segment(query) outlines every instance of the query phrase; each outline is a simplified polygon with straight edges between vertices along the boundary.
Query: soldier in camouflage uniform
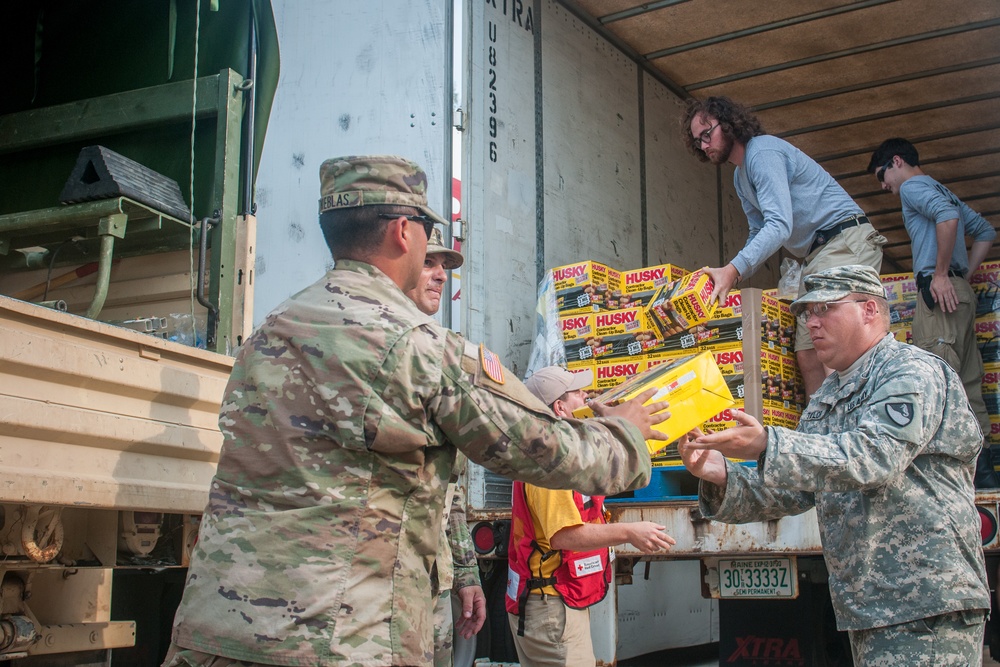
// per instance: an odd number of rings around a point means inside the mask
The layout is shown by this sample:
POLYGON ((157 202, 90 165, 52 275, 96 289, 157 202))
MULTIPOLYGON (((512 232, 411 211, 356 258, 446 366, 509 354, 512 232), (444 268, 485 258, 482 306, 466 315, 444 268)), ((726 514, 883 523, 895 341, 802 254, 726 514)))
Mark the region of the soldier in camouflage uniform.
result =
MULTIPOLYGON (((449 667, 453 666, 454 634, 456 630, 465 640, 470 640, 482 627, 486 617, 486 601, 480 581, 478 563, 466 519, 464 488, 458 484, 458 476, 468 463, 466 457, 458 452, 446 495, 442 539, 432 580, 433 589, 440 591, 434 610, 434 667, 449 667), (456 614, 459 622, 453 622, 456 614)), ((438 312, 449 272, 460 267, 465 262, 462 254, 445 246, 439 229, 434 229, 427 246, 426 256, 417 287, 406 293, 423 313, 433 316, 438 312)))
POLYGON ((431 667, 434 656, 431 619, 435 596, 430 580, 438 555, 445 491, 458 451, 495 472, 545 486, 582 489, 589 494, 609 494, 643 486, 649 480, 650 464, 644 440, 657 434, 651 427, 666 418, 662 401, 643 406, 653 391, 590 421, 559 420, 482 346, 472 345, 419 311, 404 292, 416 287, 433 223, 442 221, 426 204, 426 174, 414 163, 388 155, 332 159, 321 165, 320 223, 337 265, 332 271, 275 309, 238 352, 219 416, 224 444, 193 554, 165 665, 211 667, 237 664, 431 667))
POLYGON ((740 426, 715 434, 690 433, 679 447, 687 469, 700 478, 700 505, 705 517, 730 523, 770 520, 816 508, 838 628, 849 632, 856 665, 957 666, 981 665, 984 619, 990 604, 971 478, 981 443, 981 433, 959 377, 943 360, 916 347, 897 342, 889 332, 888 307, 878 274, 868 266, 853 265, 822 271, 805 279, 807 292, 791 305, 808 327, 821 361, 834 371, 813 396, 796 430, 761 426, 754 418, 740 414, 740 426), (722 457, 758 460, 757 469, 742 467, 722 457))

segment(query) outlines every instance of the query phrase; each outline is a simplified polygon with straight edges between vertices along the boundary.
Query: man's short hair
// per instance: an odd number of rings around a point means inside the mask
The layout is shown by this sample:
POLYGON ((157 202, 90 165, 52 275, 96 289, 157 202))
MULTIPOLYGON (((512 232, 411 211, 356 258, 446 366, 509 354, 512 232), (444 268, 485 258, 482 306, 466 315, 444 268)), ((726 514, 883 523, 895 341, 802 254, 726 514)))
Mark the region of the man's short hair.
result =
POLYGON ((319 223, 328 247, 334 259, 366 259, 375 253, 383 242, 390 220, 379 216, 386 214, 405 216, 417 215, 418 211, 409 206, 384 204, 386 205, 371 205, 329 210, 320 214, 319 223))
POLYGON ((861 296, 875 301, 877 305, 880 318, 883 324, 885 332, 888 333, 891 329, 891 316, 889 303, 886 298, 862 294, 861 296))
POLYGON ((873 173, 891 160, 894 156, 898 156, 909 165, 915 167, 920 165, 919 155, 917 150, 911 142, 903 138, 897 138, 886 139, 872 154, 867 170, 868 173, 873 173))
POLYGON ((707 97, 704 101, 693 99, 688 101, 681 129, 685 142, 690 152, 704 162, 710 161, 702 148, 699 138, 691 135, 690 126, 693 119, 697 116, 710 116, 718 121, 723 133, 732 139, 744 145, 753 137, 766 134, 759 119, 747 107, 725 96, 707 97))

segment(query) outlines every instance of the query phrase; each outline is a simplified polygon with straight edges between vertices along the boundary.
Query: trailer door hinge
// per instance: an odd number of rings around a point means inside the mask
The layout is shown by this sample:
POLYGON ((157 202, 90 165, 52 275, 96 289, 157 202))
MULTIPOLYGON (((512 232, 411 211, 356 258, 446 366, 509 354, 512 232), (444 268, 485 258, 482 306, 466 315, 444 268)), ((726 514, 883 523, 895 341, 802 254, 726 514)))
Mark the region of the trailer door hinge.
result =
POLYGON ((464 242, 465 239, 466 223, 463 219, 459 218, 452 221, 451 232, 452 239, 464 242))
POLYGON ((453 125, 455 129, 461 132, 465 130, 465 113, 461 108, 457 108, 453 113, 453 125))

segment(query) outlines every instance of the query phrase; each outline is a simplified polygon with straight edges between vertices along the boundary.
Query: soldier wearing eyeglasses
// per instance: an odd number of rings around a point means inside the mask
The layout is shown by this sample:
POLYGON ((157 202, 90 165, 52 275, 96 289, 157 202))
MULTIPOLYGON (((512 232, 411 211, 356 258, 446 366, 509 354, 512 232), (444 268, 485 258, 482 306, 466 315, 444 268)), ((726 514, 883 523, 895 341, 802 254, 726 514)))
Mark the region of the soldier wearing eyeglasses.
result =
MULTIPOLYGON (((945 359, 962 379, 970 403, 985 434, 990 432, 990 418, 982 395, 983 363, 977 345, 975 330, 978 298, 968 282, 993 245, 997 233, 992 225, 957 197, 946 187, 922 171, 917 148, 906 139, 894 138, 885 141, 872 154, 867 171, 874 173, 883 190, 897 194, 901 200, 904 225, 911 240, 914 274, 921 297, 917 301, 912 327, 914 344, 945 359), (972 238, 971 251, 966 249, 966 237, 972 238)), ((985 442, 975 480, 978 488, 998 487, 989 445, 985 442)))
MULTIPOLYGON (((781 247, 803 262, 802 277, 830 267, 862 263, 880 271, 885 238, 876 232, 862 210, 839 184, 819 164, 793 145, 777 137, 766 134, 758 118, 742 105, 726 97, 710 97, 703 101, 692 100, 682 123, 684 136, 690 151, 700 160, 717 165, 728 163, 735 166, 734 184, 749 223, 749 236, 743 248, 725 266, 707 269, 715 285, 711 299, 723 299, 737 283, 750 277, 781 247)), ((805 327, 799 325, 796 332, 796 356, 808 394, 813 394, 827 372, 818 361, 805 327)), ((804 291, 800 281, 799 295, 804 291)))
POLYGON ((665 418, 662 401, 643 406, 653 390, 588 422, 559 419, 504 367, 495 354, 438 325, 404 294, 418 285, 433 224, 444 222, 427 204, 427 176, 415 163, 393 156, 352 156, 325 161, 320 169, 320 225, 336 263, 331 271, 272 311, 239 350, 224 397, 219 422, 224 439, 165 662, 165 666, 345 665, 431 667, 435 661, 432 614, 437 596, 431 580, 439 554, 446 491, 458 451, 497 473, 548 487, 581 489, 598 496, 648 484, 651 465, 645 440, 658 434, 650 427, 665 418))
POLYGON ((805 278, 806 292, 791 306, 810 331, 819 360, 833 370, 813 396, 795 430, 762 425, 751 417, 738 412, 738 426, 712 435, 693 431, 678 445, 685 466, 700 479, 699 507, 706 518, 729 523, 744 523, 800 514, 815 506, 838 628, 849 633, 855 665, 958 666, 981 665, 984 622, 990 604, 972 478, 982 435, 958 376, 942 358, 896 340, 889 332, 889 311, 880 277, 871 267, 856 265, 826 270, 805 278), (738 465, 726 458, 757 460, 756 469, 738 465))

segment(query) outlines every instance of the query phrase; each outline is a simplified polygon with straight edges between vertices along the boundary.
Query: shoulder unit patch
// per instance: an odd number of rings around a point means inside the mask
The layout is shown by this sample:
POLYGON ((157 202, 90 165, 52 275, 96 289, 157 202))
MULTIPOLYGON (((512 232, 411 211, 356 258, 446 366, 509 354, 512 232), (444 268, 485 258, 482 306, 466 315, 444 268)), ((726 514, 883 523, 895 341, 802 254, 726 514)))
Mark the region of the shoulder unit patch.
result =
POLYGON ((914 415, 914 409, 912 403, 906 402, 899 402, 897 403, 887 403, 885 407, 887 416, 895 423, 899 426, 903 427, 909 425, 913 419, 914 415))

